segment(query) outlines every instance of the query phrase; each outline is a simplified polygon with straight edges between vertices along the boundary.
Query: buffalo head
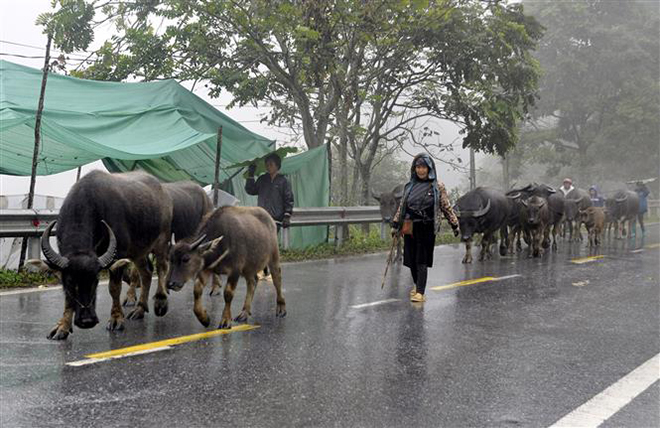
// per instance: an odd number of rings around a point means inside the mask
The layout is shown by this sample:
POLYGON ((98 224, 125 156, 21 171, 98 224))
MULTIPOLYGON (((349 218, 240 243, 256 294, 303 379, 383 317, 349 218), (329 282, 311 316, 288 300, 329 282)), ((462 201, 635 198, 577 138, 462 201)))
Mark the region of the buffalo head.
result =
POLYGON ((95 309, 99 272, 109 267, 114 259, 117 246, 116 238, 111 228, 106 222, 102 221, 108 234, 109 243, 105 253, 99 257, 93 250, 77 251, 65 256, 61 255, 52 248, 49 241, 51 231, 57 222, 55 221, 48 226, 41 237, 41 246, 47 262, 52 269, 60 272, 64 291, 67 299, 72 306, 75 314, 74 324, 80 328, 92 328, 99 322, 95 309))
POLYGON ((192 243, 181 241, 175 244, 170 251, 170 267, 166 281, 166 285, 169 290, 180 291, 186 283, 196 278, 201 271, 214 269, 228 254, 228 249, 219 255, 220 243, 223 238, 222 236, 213 240, 206 241, 206 235, 202 235, 192 243))
POLYGON ((403 186, 399 185, 389 192, 384 192, 380 194, 372 193, 374 198, 379 201, 381 218, 386 223, 390 223, 395 215, 403 195, 403 186))
POLYGON ((526 200, 522 200, 521 202, 525 207, 526 216, 526 220, 529 225, 534 226, 541 224, 543 218, 543 214, 544 210, 547 211, 547 200, 543 198, 537 196, 533 196, 526 200))
POLYGON ((480 207, 476 210, 469 210, 461 209, 458 205, 454 207, 455 213, 459 220, 459 226, 461 233, 461 237, 462 241, 466 241, 471 238, 473 234, 482 232, 479 222, 489 211, 491 206, 491 202, 488 198, 486 205, 480 207))

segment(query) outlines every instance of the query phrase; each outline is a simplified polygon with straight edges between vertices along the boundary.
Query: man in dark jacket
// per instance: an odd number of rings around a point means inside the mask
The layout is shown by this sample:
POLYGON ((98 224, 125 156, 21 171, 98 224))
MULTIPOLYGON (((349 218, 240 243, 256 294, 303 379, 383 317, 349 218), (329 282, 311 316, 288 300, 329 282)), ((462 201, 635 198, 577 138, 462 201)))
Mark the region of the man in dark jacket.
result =
POLYGON ((290 220, 293 208, 294 200, 291 186, 286 177, 278 173, 281 167, 281 159, 275 152, 266 157, 265 162, 267 173, 263 174, 255 182, 254 175, 256 165, 252 164, 248 169, 248 178, 245 186, 245 190, 249 195, 258 195, 258 206, 264 208, 276 222, 278 231, 279 232, 280 227, 288 228, 290 224, 290 220))

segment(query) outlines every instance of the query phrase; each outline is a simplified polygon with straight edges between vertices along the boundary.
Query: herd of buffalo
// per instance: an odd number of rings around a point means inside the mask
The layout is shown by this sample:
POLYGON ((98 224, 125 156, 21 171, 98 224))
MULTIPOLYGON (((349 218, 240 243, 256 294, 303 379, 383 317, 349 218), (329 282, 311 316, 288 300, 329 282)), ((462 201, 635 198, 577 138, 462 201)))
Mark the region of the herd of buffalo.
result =
MULTIPOLYGON (((163 183, 145 172, 115 173, 92 171, 73 186, 62 205, 57 221, 50 224, 42 235, 41 244, 46 261, 30 261, 31 265, 54 271, 60 276, 65 296, 64 314, 48 335, 48 339, 63 340, 71 333, 73 324, 80 328, 90 328, 99 323, 96 313, 96 298, 100 272, 107 268, 112 306, 107 328, 112 331, 125 329, 125 319, 141 319, 149 309, 148 299, 154 265, 148 256, 154 255, 158 279, 153 301, 154 314, 164 316, 168 310, 168 292, 181 290, 186 283, 194 282, 194 315, 207 328, 211 320, 202 304, 202 292, 208 281, 213 282, 212 294, 220 290, 219 274, 227 274, 227 284, 223 292, 225 304, 219 328, 232 328, 231 304, 238 280, 242 276, 247 281, 247 291, 242 311, 232 320, 244 323, 250 315, 258 273, 268 267, 276 290, 276 317, 286 316, 285 300, 282 294, 282 281, 276 224, 267 212, 259 207, 222 207, 215 209, 201 186, 191 182, 163 183), (56 225, 58 251, 51 246, 49 238, 56 225), (121 303, 122 280, 130 284, 125 300, 121 303), (132 310, 125 316, 123 308, 131 306, 132 310), (136 299, 136 287, 140 287, 140 298, 136 299)), ((569 240, 581 239, 580 228, 584 223, 589 233, 589 246, 598 246, 606 225, 612 224, 618 237, 618 223, 629 221, 629 234, 637 218, 639 201, 636 192, 622 191, 606 201, 606 208, 593 207, 588 193, 578 189, 566 195, 546 185, 531 184, 523 188, 503 192, 481 186, 460 197, 454 207, 459 218, 462 241, 466 243, 465 263, 472 262, 471 245, 473 234, 483 234, 480 260, 491 257, 490 247, 497 242, 497 230, 500 235, 500 255, 514 251, 514 241, 519 252, 522 238, 530 247, 530 256, 539 257, 545 248, 557 249, 557 235, 569 232, 569 240)), ((390 221, 400 200, 402 185, 378 196, 384 221, 390 221)))
MULTIPOLYGON (((558 247, 557 240, 558 234, 572 242, 582 240, 580 229, 583 223, 588 231, 588 246, 593 247, 600 245, 603 234, 613 228, 616 238, 619 239, 619 224, 622 228, 622 235, 626 234, 625 222, 628 223, 628 235, 634 230, 638 218, 643 232, 644 226, 639 214, 639 198, 637 193, 629 190, 619 190, 613 197, 605 199, 605 207, 593 207, 589 193, 583 189, 575 188, 564 196, 563 192, 544 184, 531 183, 522 188, 512 189, 505 193, 497 189, 486 187, 478 187, 461 196, 454 205, 454 210, 459 219, 461 239, 466 244, 466 252, 462 263, 472 263, 471 249, 473 235, 482 234, 480 260, 491 258, 491 246, 497 243, 499 230, 499 253, 503 256, 514 251, 514 240, 516 251, 522 251, 521 238, 528 244, 530 257, 540 257, 545 249, 551 247, 554 252, 558 247)), ((402 196, 403 186, 397 186, 392 191, 379 194, 375 196, 379 203, 383 221, 390 222, 402 196)))
POLYGON ((219 274, 227 274, 227 285, 224 290, 225 306, 219 328, 231 328, 231 303, 239 277, 246 278, 248 290, 242 311, 234 320, 244 322, 250 314, 258 272, 268 266, 277 294, 276 316, 285 317, 286 309, 282 286, 276 225, 268 213, 260 207, 222 207, 214 210, 209 198, 200 186, 192 182, 162 183, 151 175, 141 172, 111 174, 93 170, 74 185, 63 202, 57 221, 50 224, 42 235, 41 244, 46 261, 31 261, 32 265, 55 271, 61 278, 65 300, 63 315, 48 335, 48 339, 63 340, 72 332, 72 324, 84 329, 94 327, 99 321, 96 312, 96 296, 100 270, 107 269, 109 273, 109 289, 112 300, 111 316, 106 327, 112 331, 125 329, 124 306, 135 306, 126 317, 130 319, 141 319, 149 309, 148 300, 153 268, 148 255, 154 254, 158 280, 157 289, 153 297, 153 309, 156 316, 164 316, 168 310, 167 297, 169 290, 178 291, 190 280, 194 280, 194 313, 204 326, 209 326, 209 318, 201 302, 202 291, 209 279, 217 283, 219 274), (123 279, 132 283, 123 306, 120 300, 123 279), (52 248, 48 238, 56 225, 58 251, 52 248), (134 297, 137 286, 141 286, 140 297, 136 303, 134 297))

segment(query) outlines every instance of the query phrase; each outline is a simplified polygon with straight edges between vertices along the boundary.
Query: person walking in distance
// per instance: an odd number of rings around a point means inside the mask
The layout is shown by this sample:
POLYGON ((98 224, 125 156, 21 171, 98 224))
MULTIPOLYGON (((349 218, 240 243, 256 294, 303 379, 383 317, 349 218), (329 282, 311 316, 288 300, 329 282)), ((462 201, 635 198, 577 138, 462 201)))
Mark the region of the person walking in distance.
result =
POLYGON ((424 302, 428 271, 433 264, 433 255, 435 243, 435 235, 439 232, 440 220, 440 215, 444 215, 452 227, 455 236, 459 235, 459 225, 457 217, 452 209, 444 184, 438 180, 437 173, 434 162, 429 155, 422 153, 415 156, 412 163, 410 181, 405 185, 402 199, 393 222, 393 233, 402 233, 404 237, 404 265, 410 268, 415 286, 411 292, 410 297, 412 302, 424 302))

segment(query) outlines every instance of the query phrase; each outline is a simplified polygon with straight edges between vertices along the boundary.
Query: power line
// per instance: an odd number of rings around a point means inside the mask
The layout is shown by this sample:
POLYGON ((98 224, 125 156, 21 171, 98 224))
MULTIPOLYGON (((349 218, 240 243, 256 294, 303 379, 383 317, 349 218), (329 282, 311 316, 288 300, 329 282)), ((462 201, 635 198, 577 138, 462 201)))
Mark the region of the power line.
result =
MULTIPOLYGON (((0 52, 0 56, 7 56, 28 59, 43 59, 46 57, 44 56, 34 56, 18 54, 10 53, 0 52)), ((76 62, 81 62, 90 61, 91 59, 76 58, 68 57, 66 59, 67 61, 76 62)), ((53 59, 58 59, 55 57, 53 57, 53 59)))

